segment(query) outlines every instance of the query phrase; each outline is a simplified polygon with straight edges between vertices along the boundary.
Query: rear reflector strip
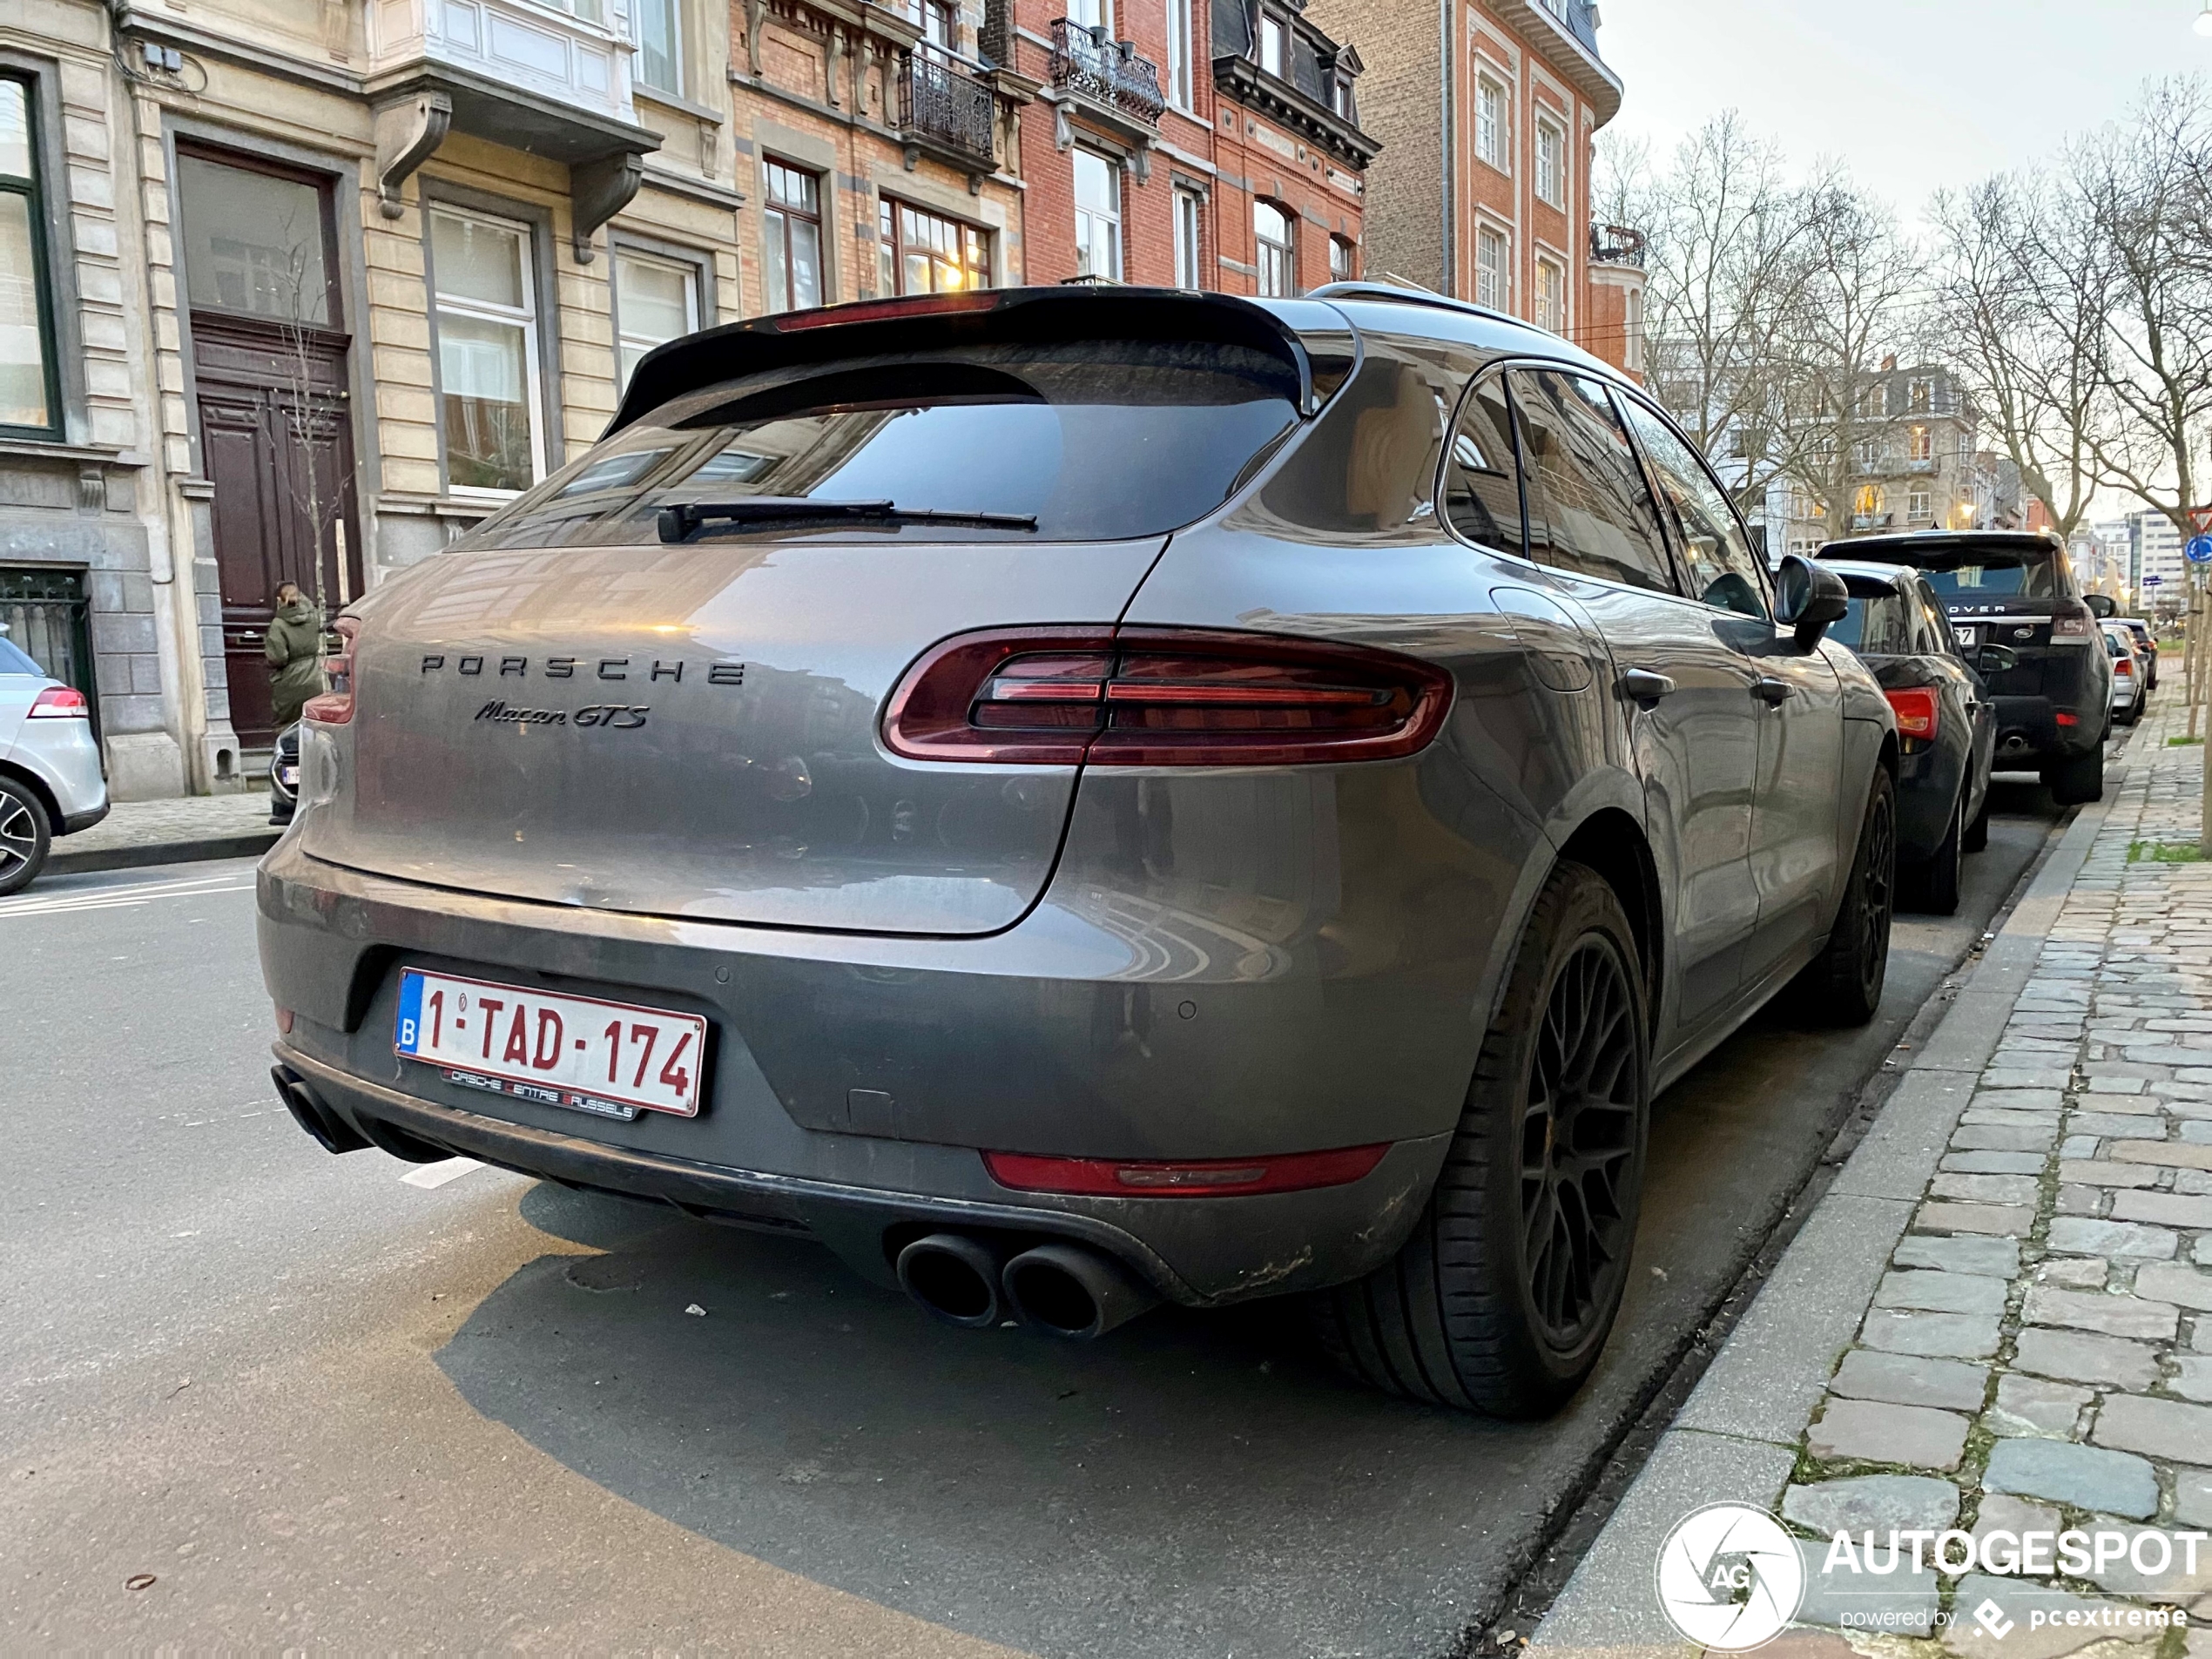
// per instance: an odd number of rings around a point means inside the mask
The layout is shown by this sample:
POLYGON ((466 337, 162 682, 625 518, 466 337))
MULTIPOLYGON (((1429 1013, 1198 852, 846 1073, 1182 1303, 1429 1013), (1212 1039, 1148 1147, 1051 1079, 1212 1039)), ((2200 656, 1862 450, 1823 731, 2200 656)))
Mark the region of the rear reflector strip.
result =
POLYGON ((931 649, 904 675, 885 711, 885 745, 905 759, 972 763, 1121 765, 1267 765, 1398 758, 1417 752, 1437 736, 1451 702, 1452 677, 1433 664, 1370 647, 1266 634, 1153 628, 1067 627, 1001 630, 955 637, 931 649))
POLYGON ((1364 1178, 1381 1162, 1390 1143, 1244 1159, 1181 1161, 1113 1160, 983 1152, 986 1170, 999 1185, 1019 1190, 1130 1197, 1244 1196, 1314 1189, 1350 1184, 1364 1178))

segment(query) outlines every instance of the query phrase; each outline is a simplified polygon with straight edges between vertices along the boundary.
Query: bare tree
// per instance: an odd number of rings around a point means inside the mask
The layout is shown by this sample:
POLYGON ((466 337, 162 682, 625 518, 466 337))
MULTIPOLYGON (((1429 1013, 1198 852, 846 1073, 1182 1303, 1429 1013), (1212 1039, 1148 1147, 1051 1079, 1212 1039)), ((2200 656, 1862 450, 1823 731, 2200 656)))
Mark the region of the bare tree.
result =
POLYGON ((2103 265, 2095 226, 2076 196, 2043 178, 2000 175, 1958 196, 1940 192, 1931 206, 1939 236, 1939 283, 1934 304, 1945 354, 1995 444, 2017 468, 2026 488, 2042 502, 2058 534, 2070 541, 2086 519, 2105 475, 2098 453, 2112 422, 2113 408, 2105 374, 2103 265))
POLYGON ((1649 237, 1646 305, 1649 380, 1690 436, 1736 482, 1744 500, 1757 502, 1778 468, 1773 445, 1785 334, 1797 312, 1807 271, 1808 197, 1787 183, 1779 149, 1750 132, 1737 112, 1729 110, 1683 140, 1663 174, 1639 178, 1618 168, 1610 206, 1622 223, 1640 225, 1649 237))
POLYGON ((1891 409, 1888 384, 1901 355, 1912 357, 1924 342, 1920 296, 1925 279, 1925 261, 1887 207, 1863 195, 1840 170, 1832 170, 1806 189, 1799 250, 1803 275, 1791 287, 1790 309, 1777 325, 1775 421, 1765 439, 1768 461, 1777 472, 1806 492, 1835 535, 1851 526, 1855 496, 1871 459, 1886 448, 1905 411, 1891 409))

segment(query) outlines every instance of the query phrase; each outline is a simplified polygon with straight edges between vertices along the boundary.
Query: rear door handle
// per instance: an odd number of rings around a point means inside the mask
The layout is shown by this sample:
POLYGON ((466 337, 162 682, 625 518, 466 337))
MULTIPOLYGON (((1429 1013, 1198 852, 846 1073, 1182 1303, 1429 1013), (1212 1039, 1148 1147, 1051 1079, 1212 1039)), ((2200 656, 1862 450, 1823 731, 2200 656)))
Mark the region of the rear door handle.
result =
POLYGON ((1778 706, 1788 699, 1793 690, 1790 681, 1772 676, 1764 676, 1751 682, 1749 689, 1753 696, 1772 706, 1778 706))
POLYGON ((1654 703, 1676 690, 1675 682, 1669 677, 1649 670, 1635 668, 1626 671, 1621 678, 1620 685, 1622 693, 1632 700, 1644 704, 1654 703))

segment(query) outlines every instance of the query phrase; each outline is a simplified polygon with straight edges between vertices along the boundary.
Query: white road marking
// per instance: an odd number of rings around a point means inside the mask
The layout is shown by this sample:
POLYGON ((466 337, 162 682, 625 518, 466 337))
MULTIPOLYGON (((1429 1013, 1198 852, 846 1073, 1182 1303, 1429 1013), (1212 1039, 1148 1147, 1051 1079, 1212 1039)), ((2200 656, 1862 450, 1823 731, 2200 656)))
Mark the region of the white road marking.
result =
POLYGON ((455 1157, 442 1162, 412 1167, 400 1177, 403 1184, 427 1190, 436 1189, 484 1166, 479 1161, 464 1157, 455 1157))
POLYGON ((91 910, 138 907, 157 900, 253 890, 253 878, 228 874, 105 887, 78 892, 45 894, 33 893, 23 897, 0 901, 0 918, 75 914, 91 910))

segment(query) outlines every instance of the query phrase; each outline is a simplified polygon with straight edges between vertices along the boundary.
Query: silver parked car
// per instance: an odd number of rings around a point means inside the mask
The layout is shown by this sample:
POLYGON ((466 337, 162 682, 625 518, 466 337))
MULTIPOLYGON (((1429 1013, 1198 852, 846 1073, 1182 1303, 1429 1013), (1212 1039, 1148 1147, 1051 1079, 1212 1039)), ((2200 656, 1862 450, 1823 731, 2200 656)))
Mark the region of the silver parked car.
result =
POLYGON ((84 693, 47 676, 32 658, 4 637, 0 637, 0 896, 20 891, 36 878, 46 862, 53 838, 89 827, 107 815, 108 799, 98 745, 91 731, 90 705, 84 693))
POLYGON ((1636 1224, 1650 1099, 1793 980, 1817 1018, 1864 1022, 1881 996, 1894 881, 1896 725, 1879 685, 1824 629, 1847 608, 1838 576, 1791 557, 1771 582, 1722 488, 1656 405, 1595 359, 1498 314, 1401 291, 1341 284, 1295 301, 1081 287, 873 302, 754 320, 671 343, 643 361, 602 443, 350 610, 334 690, 307 707, 297 822, 262 865, 258 906, 282 1097, 322 1145, 427 1160, 457 1155, 823 1244, 950 1321, 1093 1336, 1146 1307, 1311 1291, 1324 1339, 1358 1375, 1417 1399, 1522 1416, 1555 1408, 1595 1364, 1620 1299, 1636 1224))

